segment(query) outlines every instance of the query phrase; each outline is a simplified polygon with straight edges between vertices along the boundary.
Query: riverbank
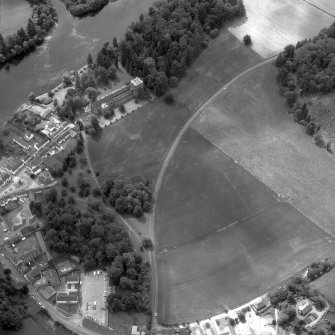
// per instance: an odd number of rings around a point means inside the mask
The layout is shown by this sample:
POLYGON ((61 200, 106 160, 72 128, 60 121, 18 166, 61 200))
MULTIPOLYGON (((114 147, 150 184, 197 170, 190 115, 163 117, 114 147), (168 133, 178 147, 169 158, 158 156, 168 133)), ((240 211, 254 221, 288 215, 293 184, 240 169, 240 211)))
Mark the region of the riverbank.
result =
POLYGON ((31 0, 27 0, 33 7, 32 13, 25 29, 21 27, 16 34, 5 36, 0 35, 0 67, 5 65, 13 59, 19 60, 25 55, 31 52, 45 41, 45 37, 47 36, 58 20, 57 14, 54 8, 50 2, 45 3, 42 1, 36 6, 31 0))

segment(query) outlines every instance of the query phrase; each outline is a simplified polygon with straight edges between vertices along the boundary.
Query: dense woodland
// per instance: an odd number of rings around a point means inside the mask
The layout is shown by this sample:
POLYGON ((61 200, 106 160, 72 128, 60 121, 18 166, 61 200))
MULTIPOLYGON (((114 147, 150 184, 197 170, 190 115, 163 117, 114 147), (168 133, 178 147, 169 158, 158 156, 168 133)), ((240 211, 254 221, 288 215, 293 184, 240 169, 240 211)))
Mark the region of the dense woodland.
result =
POLYGON ((32 14, 28 21, 27 27, 19 29, 16 34, 5 36, 0 35, 0 66, 15 57, 23 55, 34 49, 38 45, 44 42, 45 37, 57 21, 57 14, 54 7, 52 5, 48 0, 26 0, 33 6, 32 10, 32 14))
POLYGON ((335 22, 327 29, 322 30, 318 35, 311 39, 298 42, 296 46, 292 45, 288 45, 278 56, 275 63, 278 69, 277 80, 281 90, 286 98, 288 106, 293 109, 294 116, 294 120, 305 127, 308 135, 313 136, 317 145, 322 148, 326 148, 329 152, 333 153, 333 146, 332 141, 327 141, 324 136, 320 125, 314 119, 310 113, 308 107, 304 101, 304 98, 311 94, 326 94, 334 91, 335 87, 335 22))
POLYGON ((21 328, 23 323, 23 319, 22 300, 23 296, 27 295, 28 291, 27 286, 23 286, 21 289, 17 289, 13 284, 10 274, 10 270, 5 270, 4 274, 0 273, 0 329, 7 330, 5 329, 17 330, 21 328))
POLYGON ((109 0, 62 0, 66 3, 66 8, 70 11, 71 15, 79 17, 89 15, 93 15, 97 13, 109 3, 109 0))
POLYGON ((207 47, 209 37, 215 38, 219 33, 218 29, 230 19, 246 14, 242 0, 173 0, 156 2, 154 7, 150 7, 147 17, 141 15, 139 21, 131 25, 125 34, 125 38, 120 44, 120 61, 130 75, 142 77, 147 87, 155 91, 157 95, 162 95, 169 86, 174 87, 203 49, 207 47))
POLYGON ((335 90, 335 22, 329 28, 321 31, 318 35, 311 39, 298 42, 296 46, 290 45, 285 47, 284 51, 280 53, 276 60, 276 65, 278 68, 278 79, 281 85, 285 87, 293 87, 296 85, 300 89, 302 94, 321 93, 327 93, 335 90))
MULTIPOLYGON (((118 65, 118 45, 115 38, 112 46, 106 41, 94 60, 89 53, 87 61, 87 70, 75 71, 73 75, 67 74, 67 73, 63 75, 63 86, 68 87, 64 102, 61 106, 58 106, 57 101, 54 99, 54 105, 58 114, 62 118, 66 118, 72 121, 74 120, 76 114, 82 112, 84 107, 85 107, 90 103, 94 104, 98 96, 97 85, 106 85, 111 80, 115 80, 117 77, 116 73, 118 65)), ((92 129, 88 132, 92 135, 92 129)), ((94 126, 93 130, 97 131, 94 126)))
POLYGON ((104 185, 102 190, 103 194, 106 198, 109 204, 114 207, 117 212, 121 214, 126 214, 124 213, 132 214, 137 217, 141 217, 144 212, 149 212, 151 208, 152 195, 148 183, 140 182, 132 182, 130 178, 127 178, 123 176, 114 179, 110 179, 106 181, 104 185))
POLYGON ((133 311, 145 311, 149 309, 150 275, 150 266, 142 261, 142 257, 134 252, 128 235, 115 221, 113 216, 104 211, 104 206, 99 206, 93 210, 89 208, 86 212, 79 211, 73 203, 67 203, 58 193, 54 188, 46 193, 43 205, 31 202, 30 207, 33 213, 43 218, 45 223, 42 230, 46 241, 50 249, 62 254, 79 256, 84 267, 88 271, 99 268, 107 268, 109 272, 112 283, 124 291, 119 305, 116 300, 118 296, 109 298, 110 309, 114 311, 120 310, 133 311))

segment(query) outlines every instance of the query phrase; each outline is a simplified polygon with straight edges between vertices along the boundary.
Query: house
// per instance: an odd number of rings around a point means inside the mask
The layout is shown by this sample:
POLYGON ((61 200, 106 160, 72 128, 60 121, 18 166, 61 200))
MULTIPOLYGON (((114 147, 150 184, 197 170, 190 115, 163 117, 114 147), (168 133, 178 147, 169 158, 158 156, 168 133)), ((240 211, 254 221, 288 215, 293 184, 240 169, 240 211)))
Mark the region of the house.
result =
POLYGON ((80 279, 80 276, 78 272, 75 272, 71 274, 66 277, 66 283, 69 284, 78 284, 80 279))
POLYGON ((36 104, 32 105, 30 104, 25 106, 25 111, 27 111, 40 115, 42 117, 46 117, 50 114, 52 110, 49 108, 45 107, 42 105, 38 105, 36 104))
POLYGON ((34 260, 39 257, 41 253, 40 252, 37 248, 32 248, 21 255, 21 258, 24 263, 28 263, 29 264, 34 260))
POLYGON ((254 309, 254 310, 256 314, 260 312, 267 307, 266 303, 262 300, 258 302, 257 302, 250 306, 254 309))
POLYGON ((13 138, 13 141, 21 147, 26 150, 29 150, 31 148, 31 144, 22 138, 20 137, 17 137, 13 138))
POLYGON ((67 292, 69 293, 62 292, 58 292, 57 295, 56 300, 57 304, 77 304, 78 302, 78 296, 77 292, 67 292))
POLYGON ((134 325, 133 325, 131 329, 131 335, 137 335, 138 326, 134 325))
POLYGON ((21 169, 24 165, 24 164, 21 160, 17 159, 16 161, 15 159, 11 161, 6 163, 4 166, 4 170, 5 168, 8 172, 14 174, 12 175, 16 175, 21 169))
POLYGON ((34 287, 37 288, 37 289, 48 285, 47 279, 45 277, 41 277, 41 278, 37 280, 34 284, 34 287))
POLYGON ((62 262, 57 265, 57 269, 60 275, 61 276, 74 270, 74 266, 67 260, 63 262, 62 262))
POLYGON ((32 284, 33 284, 39 279, 40 279, 43 272, 44 271, 48 268, 48 264, 46 263, 41 263, 33 267, 26 275, 25 273, 25 278, 32 284))
POLYGON ((46 146, 50 141, 48 138, 42 138, 39 142, 34 144, 34 148, 39 151, 40 150, 46 146))
POLYGON ((46 278, 47 282, 50 286, 57 286, 61 284, 61 282, 56 270, 51 268, 44 272, 44 278, 46 278))
POLYGON ((78 291, 79 285, 80 276, 78 272, 74 273, 73 273, 66 277, 65 282, 66 282, 66 286, 67 290, 74 291, 78 291))
POLYGON ((143 81, 139 78, 137 77, 130 81, 130 86, 132 93, 134 97, 138 97, 139 92, 143 87, 143 81))
POLYGON ((40 289, 39 291, 41 295, 42 295, 44 299, 48 300, 52 297, 57 293, 54 289, 54 288, 50 286, 46 286, 46 287, 40 289))
POLYGON ((312 307, 310 303, 307 301, 306 300, 303 304, 298 307, 298 312, 301 316, 305 316, 310 312, 312 311, 312 307))

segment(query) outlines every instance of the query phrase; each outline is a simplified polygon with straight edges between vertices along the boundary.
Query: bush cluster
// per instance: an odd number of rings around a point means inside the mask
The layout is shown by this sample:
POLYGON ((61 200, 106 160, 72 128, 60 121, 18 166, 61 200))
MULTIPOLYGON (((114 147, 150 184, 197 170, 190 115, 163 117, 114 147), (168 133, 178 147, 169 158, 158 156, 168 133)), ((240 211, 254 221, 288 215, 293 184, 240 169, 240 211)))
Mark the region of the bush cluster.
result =
POLYGON ((107 198, 110 205, 114 207, 117 212, 121 214, 127 213, 132 214, 137 217, 141 217, 144 212, 149 212, 151 208, 152 195, 148 185, 142 182, 132 182, 130 178, 127 178, 123 176, 114 179, 110 179, 105 182, 102 189, 103 195, 107 198))
POLYGON ((57 21, 57 14, 54 7, 52 5, 48 0, 27 0, 33 7, 32 14, 28 21, 27 27, 19 29, 16 34, 10 35, 3 37, 0 33, 0 65, 5 63, 14 57, 22 55, 31 51, 35 47, 43 42, 47 34, 57 21))

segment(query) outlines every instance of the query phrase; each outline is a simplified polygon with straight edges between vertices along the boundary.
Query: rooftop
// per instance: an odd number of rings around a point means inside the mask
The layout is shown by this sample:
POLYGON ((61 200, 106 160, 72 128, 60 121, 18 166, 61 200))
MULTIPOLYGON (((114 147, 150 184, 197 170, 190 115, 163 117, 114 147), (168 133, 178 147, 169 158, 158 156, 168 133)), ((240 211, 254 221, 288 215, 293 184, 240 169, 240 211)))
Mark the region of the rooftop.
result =
POLYGON ((143 82, 140 78, 139 78, 137 77, 132 80, 131 79, 131 83, 135 86, 138 86, 144 83, 143 82))
POLYGON ((67 283, 72 282, 77 282, 75 283, 79 282, 80 277, 79 274, 80 273, 72 273, 72 274, 66 277, 66 281, 67 283))

